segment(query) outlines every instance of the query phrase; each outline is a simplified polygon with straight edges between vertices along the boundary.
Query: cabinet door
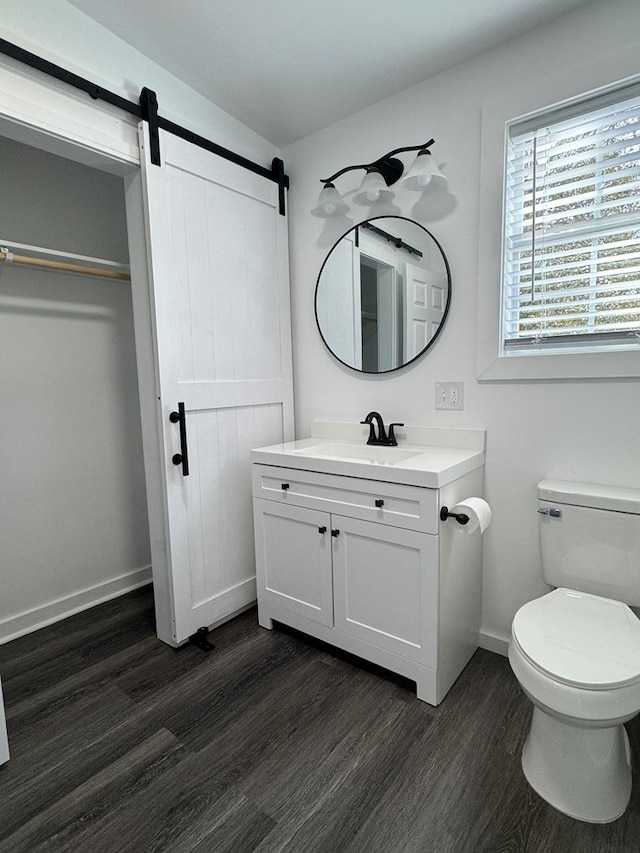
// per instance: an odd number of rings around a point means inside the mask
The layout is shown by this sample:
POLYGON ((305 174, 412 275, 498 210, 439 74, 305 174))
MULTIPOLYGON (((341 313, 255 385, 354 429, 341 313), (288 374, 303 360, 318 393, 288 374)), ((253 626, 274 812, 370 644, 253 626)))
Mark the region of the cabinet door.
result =
POLYGON ((333 540, 335 629, 434 669, 437 663, 436 644, 438 624, 438 536, 337 516, 332 516, 332 526, 340 532, 333 540))
POLYGON ((331 543, 330 515, 324 512, 262 500, 254 499, 254 506, 258 599, 279 605, 329 627, 333 625, 331 543))

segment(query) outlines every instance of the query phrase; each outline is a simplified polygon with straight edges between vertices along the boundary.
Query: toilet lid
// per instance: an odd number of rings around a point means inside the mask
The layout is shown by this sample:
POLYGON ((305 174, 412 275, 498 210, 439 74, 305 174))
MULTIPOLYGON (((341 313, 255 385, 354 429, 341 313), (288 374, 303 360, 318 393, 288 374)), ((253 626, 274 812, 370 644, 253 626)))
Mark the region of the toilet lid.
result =
POLYGON ((536 667, 556 680, 573 686, 594 689, 603 689, 628 685, 640 680, 640 621, 626 605, 618 601, 560 588, 521 607, 514 619, 512 631, 514 640, 524 655, 536 667))

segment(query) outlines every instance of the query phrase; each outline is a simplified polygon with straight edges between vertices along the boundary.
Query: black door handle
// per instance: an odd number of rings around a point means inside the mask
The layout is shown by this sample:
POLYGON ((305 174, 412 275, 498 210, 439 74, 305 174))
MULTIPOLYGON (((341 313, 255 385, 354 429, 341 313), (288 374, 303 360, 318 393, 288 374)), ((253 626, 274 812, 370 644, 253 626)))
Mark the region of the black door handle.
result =
POLYGON ((384 506, 384 500, 382 499, 376 499, 375 502, 375 506, 378 508, 380 508, 384 506))
POLYGON ((325 527, 327 526, 319 526, 318 529, 318 533, 322 534, 326 533, 327 528, 325 527))
POLYGON ((340 532, 339 529, 332 529, 331 532, 332 537, 337 538, 340 532))
POLYGON ((178 411, 171 411, 169 418, 171 422, 179 424, 180 444, 181 453, 173 455, 172 459, 173 465, 182 465, 182 472, 183 476, 189 476, 188 450, 187 445, 186 420, 185 406, 183 402, 178 402, 178 411))

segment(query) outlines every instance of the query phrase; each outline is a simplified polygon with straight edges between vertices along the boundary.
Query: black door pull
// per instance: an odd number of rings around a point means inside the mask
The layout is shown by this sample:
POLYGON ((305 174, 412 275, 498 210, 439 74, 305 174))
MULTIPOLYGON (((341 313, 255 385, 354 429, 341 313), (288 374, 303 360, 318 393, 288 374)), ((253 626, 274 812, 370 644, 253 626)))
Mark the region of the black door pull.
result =
POLYGON ((331 532, 332 537, 337 538, 340 532, 339 529, 332 529, 331 532))
POLYGON ((182 465, 182 472, 183 476, 189 476, 188 450, 187 445, 186 420, 185 406, 183 402, 178 402, 178 411, 171 411, 169 418, 171 422, 179 424, 180 444, 180 453, 174 454, 172 460, 174 465, 182 465))
POLYGON ((384 500, 382 499, 376 499, 375 502, 375 506, 378 508, 382 508, 384 505, 384 500))

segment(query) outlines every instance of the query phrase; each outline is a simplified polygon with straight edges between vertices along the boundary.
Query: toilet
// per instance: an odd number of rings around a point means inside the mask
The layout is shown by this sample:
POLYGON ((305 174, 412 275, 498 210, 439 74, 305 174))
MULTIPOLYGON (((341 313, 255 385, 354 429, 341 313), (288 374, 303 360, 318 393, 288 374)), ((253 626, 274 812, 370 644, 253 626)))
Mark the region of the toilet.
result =
POLYGON ((552 806, 573 818, 598 824, 613 821, 625 812, 631 793, 631 756, 628 736, 623 724, 640 712, 640 621, 631 608, 640 606, 640 490, 545 479, 538 484, 538 516, 544 579, 554 590, 520 607, 513 620, 508 659, 522 689, 534 705, 531 726, 521 755, 524 774, 531 787, 552 806))

